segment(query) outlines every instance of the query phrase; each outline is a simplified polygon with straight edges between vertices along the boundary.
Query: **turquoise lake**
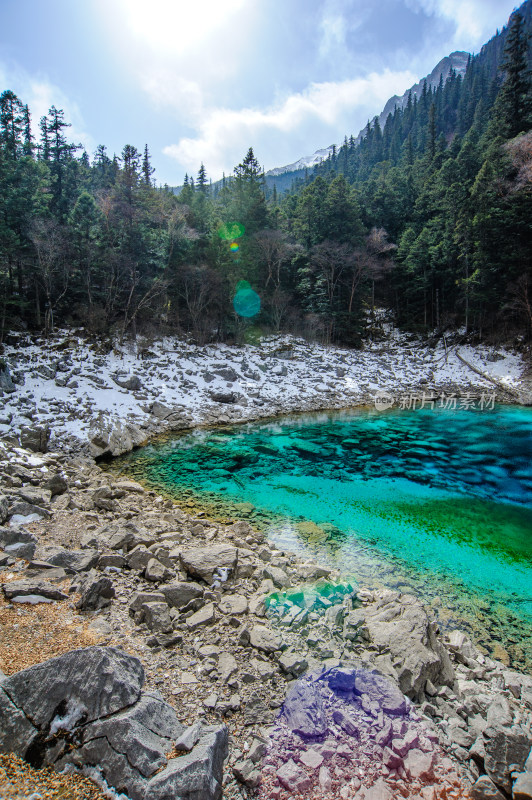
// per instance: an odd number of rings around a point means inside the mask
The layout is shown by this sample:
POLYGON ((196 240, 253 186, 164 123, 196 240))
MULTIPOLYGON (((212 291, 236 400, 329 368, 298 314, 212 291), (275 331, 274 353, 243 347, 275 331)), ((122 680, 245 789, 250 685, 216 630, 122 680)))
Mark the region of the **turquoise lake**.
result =
POLYGON ((340 570, 343 577, 364 586, 396 588, 417 594, 434 608, 442 627, 467 629, 481 647, 519 667, 532 668, 532 409, 499 405, 492 410, 429 410, 376 412, 370 409, 303 415, 212 430, 201 430, 162 439, 113 462, 112 469, 134 476, 151 487, 221 519, 241 517, 262 528, 279 547, 316 558, 340 570))

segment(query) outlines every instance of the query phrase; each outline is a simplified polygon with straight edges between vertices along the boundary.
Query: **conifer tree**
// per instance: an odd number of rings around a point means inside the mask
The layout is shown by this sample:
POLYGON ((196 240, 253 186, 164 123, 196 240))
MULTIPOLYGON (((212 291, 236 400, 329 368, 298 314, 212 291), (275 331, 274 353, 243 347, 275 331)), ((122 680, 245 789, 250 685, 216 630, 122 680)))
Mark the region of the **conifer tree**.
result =
POLYGON ((206 170, 202 161, 198 173, 196 185, 199 192, 204 196, 207 194, 208 183, 206 170))
POLYGON ((31 118, 29 108, 27 104, 25 104, 23 112, 24 136, 23 155, 32 157, 33 153, 33 139, 31 131, 31 118))
POLYGON ((22 152, 22 140, 24 129, 24 106, 15 93, 10 90, 6 90, 0 96, 0 138, 5 148, 12 158, 16 159, 22 152))
POLYGON ((147 188, 152 186, 152 176, 155 171, 155 169, 151 167, 150 156, 147 143, 145 145, 141 170, 142 178, 142 182, 147 188))
POLYGON ((497 97, 494 109, 494 120, 499 133, 505 138, 510 139, 527 130, 532 123, 532 101, 531 76, 527 61, 529 35, 525 29, 523 16, 517 10, 511 17, 504 53, 504 57, 500 67, 504 72, 504 81, 497 97))

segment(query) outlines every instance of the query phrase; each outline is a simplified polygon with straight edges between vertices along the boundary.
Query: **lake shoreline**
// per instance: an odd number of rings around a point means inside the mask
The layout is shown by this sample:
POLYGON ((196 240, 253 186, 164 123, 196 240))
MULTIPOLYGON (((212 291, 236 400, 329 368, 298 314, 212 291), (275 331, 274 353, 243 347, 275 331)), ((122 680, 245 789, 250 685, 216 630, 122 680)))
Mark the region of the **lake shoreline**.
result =
MULTIPOLYGON (((368 792, 382 780, 393 794, 402 789, 416 796, 425 785, 459 800, 473 783, 492 781, 491 756, 477 754, 480 744, 499 753, 516 730, 532 744, 532 676, 521 674, 479 652, 465 634, 455 631, 442 636, 430 609, 401 592, 355 590, 317 561, 302 560, 268 542, 244 520, 222 525, 131 482, 114 478, 89 459, 72 459, 60 453, 41 454, 3 445, 3 460, 12 465, 1 485, 12 511, 27 511, 30 498, 44 516, 22 526, 4 528, 15 541, 33 537, 37 548, 30 564, 6 553, 0 578, 6 594, 12 581, 21 581, 33 595, 56 585, 67 599, 55 603, 57 627, 102 647, 114 646, 139 655, 147 672, 147 688, 160 690, 185 724, 195 724, 200 714, 211 724, 228 725, 233 739, 225 772, 225 797, 289 797, 283 765, 295 763, 295 780, 309 780, 309 797, 328 797, 314 768, 305 766, 317 744, 287 730, 283 708, 291 685, 313 686, 311 676, 338 665, 357 674, 375 669, 409 698, 406 716, 388 719, 395 739, 376 750, 354 751, 351 735, 332 721, 328 741, 318 739, 319 753, 335 748, 322 778, 337 798, 341 789, 352 792, 356 783, 344 766, 347 751, 367 774, 358 787, 368 792), (82 602, 108 576, 116 598, 95 607, 82 602), (212 558, 236 571, 226 583, 212 589, 212 558), (66 482, 50 500, 45 488, 53 473, 66 482), (421 779, 408 759, 422 758, 430 767, 421 779), (501 712, 514 728, 499 728, 501 712), (249 744, 261 756, 254 761, 247 756, 249 744), (274 595, 278 598, 268 611, 266 600, 274 595), (287 735, 293 749, 289 757, 286 751, 287 735), (192 606, 181 605, 192 596, 192 606)), ((27 625, 38 618, 40 606, 13 605, 7 594, 0 610, 27 625)), ((20 667, 42 661, 43 650, 33 642, 19 645, 20 667)), ((333 693, 323 698, 331 714, 360 713, 333 693)), ((61 648, 77 646, 62 633, 61 648)), ((62 651, 52 644, 45 654, 56 655, 62 651)), ((6 651, 0 648, 4 671, 6 651)))
MULTIPOLYGON (((472 783, 483 792, 510 787, 509 740, 532 741, 532 679, 480 653, 462 632, 450 632, 444 639, 429 609, 414 598, 399 592, 353 590, 319 562, 303 560, 267 541, 242 518, 226 525, 179 505, 140 485, 115 478, 94 462, 94 455, 113 456, 112 449, 124 452, 136 445, 128 426, 139 427, 142 439, 200 425, 227 425, 250 421, 246 405, 231 409, 209 406, 202 421, 192 407, 185 423, 183 409, 135 399, 133 389, 118 389, 125 417, 113 416, 94 434, 92 456, 88 444, 71 431, 78 426, 81 433, 93 430, 94 416, 81 421, 68 419, 75 411, 59 408, 54 427, 43 392, 35 400, 35 412, 20 426, 21 414, 4 423, 0 493, 5 496, 1 611, 10 624, 26 624, 37 640, 19 641, 19 652, 10 669, 6 644, 0 650, 4 672, 25 668, 80 644, 114 646, 139 655, 147 672, 147 688, 160 691, 186 725, 204 718, 213 725, 227 725, 231 733, 229 760, 224 764, 224 798, 287 798, 304 783, 308 797, 362 797, 373 790, 393 795, 462 798, 472 783), (339 695, 312 676, 341 664, 347 681, 376 670, 408 699, 399 717, 382 715, 380 694, 339 695), (308 692, 325 691, 328 735, 308 738, 285 726, 290 723, 286 696, 298 686, 304 710, 308 692), (19 581, 27 593, 61 591, 65 599, 53 600, 53 618, 62 635, 50 643, 46 636, 48 627, 41 628, 42 605, 13 604, 8 586, 19 581), (357 715, 364 748, 357 745, 347 719, 357 715), (229 579, 213 586, 214 563, 229 570, 229 579), (131 399, 149 409, 131 422, 131 399), (115 596, 107 598, 100 594, 107 579, 115 596), (52 427, 51 452, 38 452, 47 449, 46 427, 52 427), (25 558, 16 558, 17 548, 29 548, 25 558), (100 435, 100 454, 94 453, 94 438, 100 435), (278 600, 268 611, 269 598, 277 594, 278 600)), ((87 407, 87 386, 71 387, 72 404, 87 407)), ((28 379, 29 395, 40 381, 53 390, 60 368, 53 377, 28 379)), ((487 392, 491 388, 478 381, 464 382, 463 392, 487 392)), ((516 762, 526 779, 525 759, 516 762)), ((78 342, 71 352, 88 352, 78 342)))
POLYGON ((321 345, 286 336, 264 338, 259 346, 195 345, 171 336, 153 341, 147 349, 141 340, 104 349, 77 331, 58 331, 48 340, 19 335, 7 339, 3 358, 9 372, 0 383, 4 403, 0 418, 0 436, 15 440, 23 429, 35 425, 50 428, 50 446, 72 454, 83 452, 96 458, 117 456, 168 432, 242 423, 301 413, 352 409, 367 406, 417 408, 432 401, 458 404, 482 398, 482 402, 532 402, 528 367, 521 355, 499 348, 438 342, 431 347, 424 340, 389 329, 383 339, 356 350, 321 345))

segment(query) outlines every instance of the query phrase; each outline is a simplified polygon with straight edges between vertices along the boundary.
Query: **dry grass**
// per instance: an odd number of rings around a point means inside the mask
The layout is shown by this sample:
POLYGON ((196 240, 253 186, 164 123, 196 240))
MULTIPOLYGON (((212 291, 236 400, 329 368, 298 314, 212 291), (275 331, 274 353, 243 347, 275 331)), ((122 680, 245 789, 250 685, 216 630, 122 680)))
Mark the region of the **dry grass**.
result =
MULTIPOLYGON (((87 623, 69 608, 69 601, 46 604, 14 606, 10 608, 0 594, 0 670, 9 675, 76 648, 89 646, 97 643, 98 637, 87 629, 87 623)), ((0 754, 0 800, 27 800, 35 795, 43 800, 104 800, 105 796, 93 782, 86 778, 76 775, 60 775, 50 767, 38 770, 31 767, 18 756, 0 754)), ((2 575, 2 582, 9 582, 13 577, 2 575)))
POLYGON ((69 601, 47 604, 42 603, 34 606, 26 604, 9 609, 4 599, 0 597, 0 668, 5 674, 9 675, 74 649, 93 645, 98 642, 98 637, 87 629, 87 624, 69 608, 69 601))
POLYGON ((105 796, 93 782, 79 775, 66 775, 57 773, 50 767, 39 769, 34 769, 21 759, 13 755, 0 754, 0 797, 4 800, 27 800, 35 795, 43 800, 105 800, 105 796))

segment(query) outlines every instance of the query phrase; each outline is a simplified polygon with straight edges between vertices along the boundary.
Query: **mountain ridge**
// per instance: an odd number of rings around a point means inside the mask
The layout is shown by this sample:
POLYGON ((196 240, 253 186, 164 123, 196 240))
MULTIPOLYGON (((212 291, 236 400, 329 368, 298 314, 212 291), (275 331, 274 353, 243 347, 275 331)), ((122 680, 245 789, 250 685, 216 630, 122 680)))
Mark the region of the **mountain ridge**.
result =
MULTIPOLYGON (((442 76, 444 83, 453 68, 460 76, 465 74, 471 54, 465 51, 455 51, 440 60, 431 72, 408 89, 402 96, 393 95, 386 103, 381 113, 377 117, 382 128, 389 114, 394 112, 396 107, 403 108, 407 105, 409 95, 418 96, 422 93, 425 81, 428 87, 436 88, 442 76)), ((296 173, 311 168, 325 160, 332 153, 334 148, 339 149, 339 145, 333 145, 319 149, 311 155, 302 157, 296 162, 269 170, 265 174, 265 178, 273 178, 290 173, 296 173)), ((366 128, 364 126, 355 139, 355 143, 359 144, 364 135, 366 128)))

